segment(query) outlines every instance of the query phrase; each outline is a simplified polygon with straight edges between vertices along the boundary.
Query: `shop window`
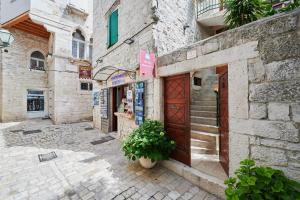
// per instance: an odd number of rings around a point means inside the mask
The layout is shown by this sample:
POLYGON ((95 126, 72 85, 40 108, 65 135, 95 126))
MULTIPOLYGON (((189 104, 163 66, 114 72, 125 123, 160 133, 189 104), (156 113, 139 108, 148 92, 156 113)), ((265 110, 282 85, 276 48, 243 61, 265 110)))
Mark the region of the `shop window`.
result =
POLYGON ((30 69, 35 70, 43 70, 41 71, 45 70, 45 59, 44 55, 40 52, 39 51, 35 51, 31 54, 30 61, 30 69))
POLYGON ((198 77, 194 77, 194 85, 197 86, 202 86, 202 79, 198 77))
POLYGON ((44 111, 44 96, 43 91, 28 90, 27 99, 27 110, 28 112, 39 111, 44 111))
POLYGON ((108 47, 110 47, 117 43, 118 41, 118 10, 116 10, 109 16, 108 21, 108 47))
POLYGON ((81 82, 80 85, 81 90, 88 91, 92 91, 93 89, 93 84, 88 82, 81 82))
POLYGON ((80 30, 75 30, 77 31, 73 33, 72 46, 72 56, 75 58, 84 59, 85 57, 85 39, 80 30))

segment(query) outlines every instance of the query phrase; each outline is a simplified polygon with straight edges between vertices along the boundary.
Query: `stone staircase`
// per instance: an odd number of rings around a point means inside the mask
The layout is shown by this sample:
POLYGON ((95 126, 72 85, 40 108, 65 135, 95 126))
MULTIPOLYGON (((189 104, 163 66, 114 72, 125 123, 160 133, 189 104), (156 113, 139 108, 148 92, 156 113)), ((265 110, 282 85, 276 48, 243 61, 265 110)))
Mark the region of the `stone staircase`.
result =
POLYGON ((219 133, 217 125, 217 103, 216 94, 211 89, 209 90, 193 91, 191 106, 191 154, 201 154, 218 155, 219 151, 219 133))

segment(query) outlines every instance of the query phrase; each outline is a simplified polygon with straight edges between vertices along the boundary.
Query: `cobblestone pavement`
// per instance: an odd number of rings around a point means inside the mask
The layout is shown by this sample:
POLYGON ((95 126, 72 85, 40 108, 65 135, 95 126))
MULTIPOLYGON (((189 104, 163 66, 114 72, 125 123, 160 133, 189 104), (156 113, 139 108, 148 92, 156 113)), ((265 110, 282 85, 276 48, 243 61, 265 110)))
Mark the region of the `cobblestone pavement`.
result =
POLYGON ((141 168, 138 163, 127 161, 120 150, 120 142, 117 140, 112 140, 108 142, 96 145, 92 145, 90 142, 97 140, 106 135, 91 127, 90 122, 60 125, 54 125, 48 120, 33 120, 29 121, 12 123, 0 123, 0 200, 10 200, 37 199, 35 200, 78 199, 86 200, 93 199, 114 200, 131 199, 135 199, 142 200, 146 199, 159 200, 177 199, 212 200, 217 198, 200 189, 181 177, 166 169, 158 165, 154 169, 148 170, 141 168), (37 155, 56 151, 57 157, 50 161, 40 162, 37 155))

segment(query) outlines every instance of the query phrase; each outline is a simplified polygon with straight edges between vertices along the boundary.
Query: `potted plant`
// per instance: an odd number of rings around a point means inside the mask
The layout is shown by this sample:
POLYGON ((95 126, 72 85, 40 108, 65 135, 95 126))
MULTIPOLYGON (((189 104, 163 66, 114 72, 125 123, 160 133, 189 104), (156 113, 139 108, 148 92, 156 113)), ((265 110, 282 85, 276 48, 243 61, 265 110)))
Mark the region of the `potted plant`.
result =
POLYGON ((235 173, 236 177, 232 177, 225 181, 225 183, 227 186, 225 193, 228 200, 250 200, 254 199, 261 200, 300 200, 300 184, 288 178, 284 174, 281 170, 274 169, 270 167, 257 166, 253 160, 246 159, 240 162, 241 166, 235 173))
POLYGON ((162 123, 156 120, 145 120, 145 122, 136 129, 124 140, 122 148, 127 158, 133 161, 138 159, 141 165, 146 168, 150 168, 154 167, 157 161, 164 160, 168 159, 170 154, 175 148, 175 142, 169 139, 166 134, 162 123))

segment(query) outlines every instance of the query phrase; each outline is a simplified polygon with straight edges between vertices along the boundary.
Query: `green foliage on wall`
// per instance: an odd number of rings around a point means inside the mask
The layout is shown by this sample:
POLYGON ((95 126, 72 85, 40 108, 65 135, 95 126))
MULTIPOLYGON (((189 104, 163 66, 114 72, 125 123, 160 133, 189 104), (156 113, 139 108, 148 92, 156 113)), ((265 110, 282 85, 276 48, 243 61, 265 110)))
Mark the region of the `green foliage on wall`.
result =
POLYGON ((240 162, 241 166, 235 173, 236 177, 232 177, 226 180, 225 183, 227 186, 225 193, 228 200, 300 200, 300 184, 286 177, 282 171, 268 167, 257 166, 253 160, 246 159, 240 162))

